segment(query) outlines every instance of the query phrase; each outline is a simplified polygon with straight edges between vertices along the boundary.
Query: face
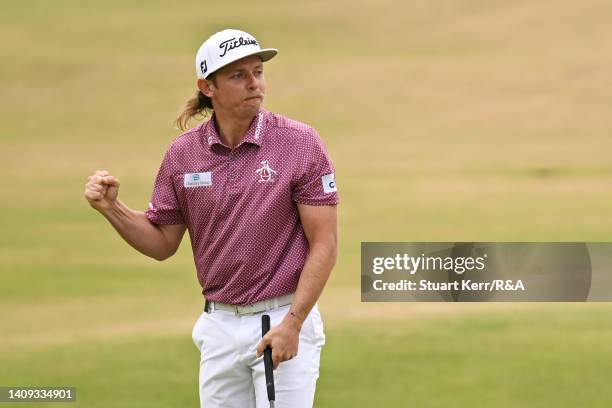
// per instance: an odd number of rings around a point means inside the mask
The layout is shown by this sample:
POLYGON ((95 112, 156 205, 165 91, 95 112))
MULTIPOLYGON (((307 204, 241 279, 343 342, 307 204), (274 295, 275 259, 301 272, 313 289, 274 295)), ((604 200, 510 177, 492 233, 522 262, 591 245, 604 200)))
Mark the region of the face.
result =
POLYGON ((215 73, 215 81, 199 80, 198 84, 203 93, 212 99, 215 111, 223 111, 237 117, 247 117, 255 115, 258 111, 263 102, 266 86, 263 69, 263 64, 261 60, 258 56, 250 56, 234 62, 215 73))

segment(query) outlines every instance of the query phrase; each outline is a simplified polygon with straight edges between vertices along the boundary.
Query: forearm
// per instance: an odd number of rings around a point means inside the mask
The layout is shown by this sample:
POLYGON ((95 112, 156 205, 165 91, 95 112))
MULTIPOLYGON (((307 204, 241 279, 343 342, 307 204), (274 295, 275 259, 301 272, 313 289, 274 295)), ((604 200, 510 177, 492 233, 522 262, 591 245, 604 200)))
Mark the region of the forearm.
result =
POLYGON ((337 249, 335 244, 323 243, 319 243, 312 246, 301 274, 290 311, 291 312, 286 318, 291 318, 298 321, 300 327, 321 294, 335 264, 337 255, 337 249))
POLYGON ((150 222, 143 212, 137 211, 131 209, 119 200, 116 200, 113 206, 101 212, 125 241, 134 248, 145 255, 160 260, 166 259, 173 254, 173 250, 168 243, 162 231, 154 224, 150 222))

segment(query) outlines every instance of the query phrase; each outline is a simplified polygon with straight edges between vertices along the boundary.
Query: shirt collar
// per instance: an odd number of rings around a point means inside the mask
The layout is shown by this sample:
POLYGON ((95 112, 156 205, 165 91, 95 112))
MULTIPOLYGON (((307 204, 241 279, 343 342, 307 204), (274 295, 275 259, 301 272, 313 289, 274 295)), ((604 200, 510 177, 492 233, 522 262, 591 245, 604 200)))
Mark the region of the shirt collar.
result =
MULTIPOLYGON (((242 140, 237 147, 245 143, 249 143, 261 146, 266 120, 266 110, 261 109, 253 119, 242 140)), ((216 120, 215 114, 213 113, 212 118, 205 124, 204 131, 205 142, 210 146, 217 144, 226 147, 222 142, 215 126, 216 120)))

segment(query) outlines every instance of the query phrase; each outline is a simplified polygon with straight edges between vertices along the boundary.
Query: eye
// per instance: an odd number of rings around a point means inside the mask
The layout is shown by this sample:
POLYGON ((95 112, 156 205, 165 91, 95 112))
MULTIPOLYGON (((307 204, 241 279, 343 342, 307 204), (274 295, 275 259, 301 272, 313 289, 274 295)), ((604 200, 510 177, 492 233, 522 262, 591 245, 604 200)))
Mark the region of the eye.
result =
POLYGON ((242 73, 236 73, 232 75, 229 77, 233 79, 238 79, 242 77, 242 73))

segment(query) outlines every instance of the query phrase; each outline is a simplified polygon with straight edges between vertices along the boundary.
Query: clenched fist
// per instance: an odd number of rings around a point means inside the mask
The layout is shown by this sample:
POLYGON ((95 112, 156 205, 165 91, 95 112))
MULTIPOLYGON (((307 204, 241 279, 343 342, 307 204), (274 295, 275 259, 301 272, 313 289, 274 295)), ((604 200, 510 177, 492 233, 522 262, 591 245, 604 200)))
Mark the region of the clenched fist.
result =
POLYGON ((120 184, 119 180, 113 176, 106 170, 98 170, 91 176, 89 176, 85 188, 85 197, 93 208, 101 212, 108 209, 113 205, 117 198, 120 184))

